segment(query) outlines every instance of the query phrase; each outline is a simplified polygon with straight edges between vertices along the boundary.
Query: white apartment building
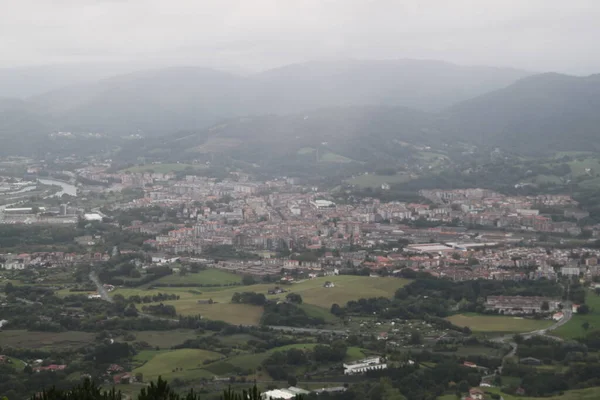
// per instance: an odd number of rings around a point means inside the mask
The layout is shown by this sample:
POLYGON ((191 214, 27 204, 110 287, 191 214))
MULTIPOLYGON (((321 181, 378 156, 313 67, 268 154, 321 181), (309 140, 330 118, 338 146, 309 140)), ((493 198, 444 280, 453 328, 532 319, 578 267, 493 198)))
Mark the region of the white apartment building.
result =
POLYGON ((371 357, 354 362, 350 363, 343 363, 344 370, 344 374, 347 375, 361 374, 371 370, 381 370, 387 368, 387 364, 383 362, 382 357, 371 357))

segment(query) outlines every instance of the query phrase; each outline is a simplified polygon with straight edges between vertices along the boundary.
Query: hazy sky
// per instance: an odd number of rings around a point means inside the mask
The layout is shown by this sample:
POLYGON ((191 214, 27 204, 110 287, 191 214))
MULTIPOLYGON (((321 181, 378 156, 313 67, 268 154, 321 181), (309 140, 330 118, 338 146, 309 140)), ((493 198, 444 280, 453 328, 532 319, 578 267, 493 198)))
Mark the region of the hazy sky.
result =
POLYGON ((600 54, 597 50, 600 37, 600 0, 0 0, 0 67, 71 62, 136 62, 150 65, 199 64, 253 70, 294 62, 327 58, 415 58, 438 59, 464 64, 511 66, 532 70, 583 73, 600 72, 600 54))

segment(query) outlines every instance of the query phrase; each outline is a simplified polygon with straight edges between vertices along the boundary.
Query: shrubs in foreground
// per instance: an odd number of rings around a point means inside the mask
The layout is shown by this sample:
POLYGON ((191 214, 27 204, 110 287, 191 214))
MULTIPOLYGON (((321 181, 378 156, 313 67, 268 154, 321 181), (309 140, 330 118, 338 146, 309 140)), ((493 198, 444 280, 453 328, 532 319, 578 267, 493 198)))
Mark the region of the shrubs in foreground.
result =
MULTIPOLYGON (((105 391, 91 381, 87 380, 85 382, 69 390, 61 390, 54 388, 44 391, 33 396, 30 400, 122 400, 126 398, 120 392, 113 389, 109 391, 105 391)), ((173 391, 166 381, 159 377, 156 383, 151 381, 150 385, 142 389, 140 393, 136 398, 138 400, 201 400, 199 395, 192 390, 183 394, 179 394, 173 391)), ((251 389, 239 392, 229 389, 220 396, 220 400, 262 400, 261 395, 256 386, 251 389)), ((295 400, 301 400, 301 396, 297 396, 295 400)))

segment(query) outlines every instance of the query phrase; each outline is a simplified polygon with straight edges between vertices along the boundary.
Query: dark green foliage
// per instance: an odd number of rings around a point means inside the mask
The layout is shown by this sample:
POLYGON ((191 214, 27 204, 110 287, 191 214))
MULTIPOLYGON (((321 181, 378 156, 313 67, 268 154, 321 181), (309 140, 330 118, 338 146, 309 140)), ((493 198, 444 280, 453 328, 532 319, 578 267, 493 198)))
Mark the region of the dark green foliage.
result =
MULTIPOLYGON (((124 398, 121 393, 114 390, 108 391, 103 391, 94 383, 87 380, 83 383, 69 390, 62 390, 53 388, 33 396, 30 400, 120 400, 124 398)), ((142 389, 136 400, 200 400, 200 396, 192 389, 188 392, 182 394, 176 393, 166 381, 159 377, 156 383, 151 381, 150 385, 142 389)), ((256 386, 251 389, 240 392, 235 392, 230 388, 221 395, 219 400, 261 400, 261 395, 256 386)), ((297 396, 295 400, 301 400, 301 396, 297 396)))
POLYGON ((172 305, 166 305, 162 303, 156 305, 150 305, 142 307, 142 311, 150 314, 163 316, 174 317, 177 315, 176 308, 172 305))
POLYGON ((35 400, 122 400, 122 394, 113 390, 109 391, 104 391, 94 383, 87 379, 85 382, 68 390, 63 390, 52 388, 35 395, 30 399, 35 400))
POLYGON ((243 293, 236 292, 232 297, 232 303, 243 304, 250 304, 254 305, 261 306, 265 304, 267 300, 265 295, 261 293, 249 292, 241 292, 243 293))
POLYGON ((301 295, 294 293, 288 293, 290 294, 286 295, 286 300, 292 303, 298 304, 302 304, 303 300, 301 296, 301 295))

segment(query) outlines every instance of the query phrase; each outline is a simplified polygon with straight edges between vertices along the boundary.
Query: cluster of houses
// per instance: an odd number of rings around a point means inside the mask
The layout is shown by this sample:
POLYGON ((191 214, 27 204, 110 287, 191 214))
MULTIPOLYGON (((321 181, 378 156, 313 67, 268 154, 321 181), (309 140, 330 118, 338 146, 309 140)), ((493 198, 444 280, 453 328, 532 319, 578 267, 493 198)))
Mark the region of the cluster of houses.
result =
POLYGON ((488 296, 485 305, 486 310, 491 311, 495 311, 502 314, 528 314, 553 312, 559 309, 561 302, 558 300, 550 298, 535 296, 488 296))

